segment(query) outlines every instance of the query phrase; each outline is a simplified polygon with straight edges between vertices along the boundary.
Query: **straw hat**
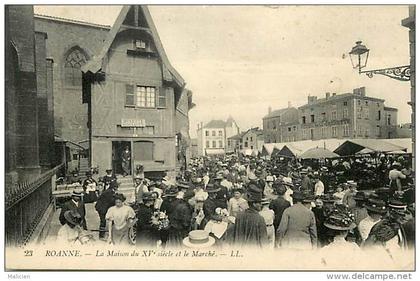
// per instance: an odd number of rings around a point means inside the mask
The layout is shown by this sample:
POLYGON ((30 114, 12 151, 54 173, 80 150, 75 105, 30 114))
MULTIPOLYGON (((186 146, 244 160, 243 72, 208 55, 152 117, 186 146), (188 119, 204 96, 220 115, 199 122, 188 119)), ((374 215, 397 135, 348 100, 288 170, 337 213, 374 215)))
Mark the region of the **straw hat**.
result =
POLYGON ((188 237, 187 237, 183 239, 183 243, 186 247, 193 248, 208 248, 215 244, 215 240, 213 237, 209 236, 208 232, 204 230, 194 230, 190 232, 189 231, 188 237))

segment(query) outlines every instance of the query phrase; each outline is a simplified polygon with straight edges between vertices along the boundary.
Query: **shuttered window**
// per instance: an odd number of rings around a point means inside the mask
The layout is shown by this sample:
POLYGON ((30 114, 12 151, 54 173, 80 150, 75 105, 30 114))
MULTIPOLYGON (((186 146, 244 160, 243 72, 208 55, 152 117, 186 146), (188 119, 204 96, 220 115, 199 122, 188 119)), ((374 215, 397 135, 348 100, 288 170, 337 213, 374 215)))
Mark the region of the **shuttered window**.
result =
POLYGON ((126 97, 125 102, 126 106, 135 106, 135 99, 134 90, 134 86, 132 85, 127 84, 126 87, 126 97))

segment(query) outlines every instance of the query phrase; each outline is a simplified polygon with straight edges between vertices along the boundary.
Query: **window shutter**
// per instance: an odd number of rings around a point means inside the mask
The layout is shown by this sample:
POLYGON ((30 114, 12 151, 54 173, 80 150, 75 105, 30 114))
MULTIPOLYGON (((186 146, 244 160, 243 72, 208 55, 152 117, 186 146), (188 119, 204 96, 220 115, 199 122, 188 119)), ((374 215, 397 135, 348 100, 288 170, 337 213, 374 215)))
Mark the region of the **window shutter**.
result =
POLYGON ((135 106, 134 85, 126 84, 126 106, 135 106))
POLYGON ((167 107, 166 106, 166 88, 161 87, 157 87, 156 89, 157 93, 156 92, 157 100, 158 107, 163 108, 167 107))

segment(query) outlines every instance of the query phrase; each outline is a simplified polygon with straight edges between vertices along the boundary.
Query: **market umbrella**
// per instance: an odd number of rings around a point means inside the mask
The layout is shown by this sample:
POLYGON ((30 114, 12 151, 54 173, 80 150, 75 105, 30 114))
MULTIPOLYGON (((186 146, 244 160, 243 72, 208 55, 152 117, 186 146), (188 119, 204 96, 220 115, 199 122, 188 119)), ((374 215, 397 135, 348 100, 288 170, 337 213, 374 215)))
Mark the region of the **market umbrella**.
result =
POLYGON ((327 149, 323 148, 311 148, 300 155, 300 158, 305 159, 314 159, 329 158, 333 158, 340 157, 339 155, 327 149))

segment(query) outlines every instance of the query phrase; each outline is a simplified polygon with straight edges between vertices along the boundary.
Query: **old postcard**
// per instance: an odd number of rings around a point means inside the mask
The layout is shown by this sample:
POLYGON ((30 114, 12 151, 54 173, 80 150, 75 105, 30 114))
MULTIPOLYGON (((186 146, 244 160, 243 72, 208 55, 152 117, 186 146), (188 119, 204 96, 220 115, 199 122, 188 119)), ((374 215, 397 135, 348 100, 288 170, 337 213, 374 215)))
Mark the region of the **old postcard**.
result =
POLYGON ((5 270, 108 270, 159 271, 163 270, 348 271, 415 271, 415 5, 162 5, 5 5, 5 270))

